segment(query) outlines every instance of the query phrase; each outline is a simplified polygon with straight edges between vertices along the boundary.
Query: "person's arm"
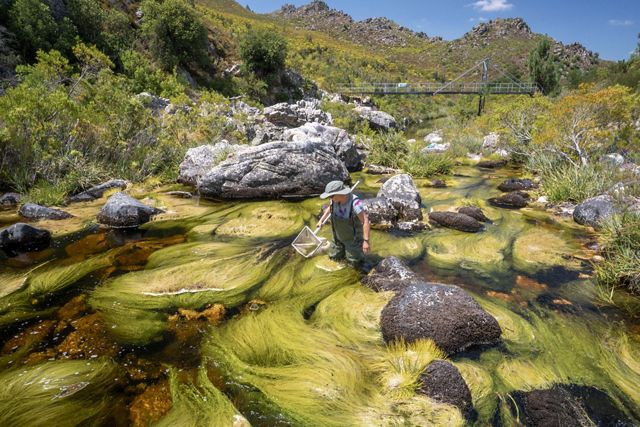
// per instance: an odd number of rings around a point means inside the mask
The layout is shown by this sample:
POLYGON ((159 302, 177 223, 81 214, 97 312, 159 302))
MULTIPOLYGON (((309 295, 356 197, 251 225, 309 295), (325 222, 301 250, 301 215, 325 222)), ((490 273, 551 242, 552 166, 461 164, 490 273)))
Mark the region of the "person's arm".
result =
POLYGON ((362 248, 364 253, 368 254, 370 250, 369 236, 370 234, 370 224, 369 219, 367 213, 363 211, 358 216, 363 225, 363 235, 364 239, 362 248))
POLYGON ((322 215, 317 224, 317 228, 321 228, 327 218, 330 216, 331 212, 331 205, 328 205, 325 209, 324 213, 322 215))

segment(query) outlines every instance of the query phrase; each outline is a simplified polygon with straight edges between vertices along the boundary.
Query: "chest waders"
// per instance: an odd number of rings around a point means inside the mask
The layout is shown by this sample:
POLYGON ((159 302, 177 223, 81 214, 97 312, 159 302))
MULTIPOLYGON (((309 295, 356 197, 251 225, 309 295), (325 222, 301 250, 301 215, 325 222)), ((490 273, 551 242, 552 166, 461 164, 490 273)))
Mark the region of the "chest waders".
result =
POLYGON ((358 199, 351 194, 346 204, 347 204, 348 214, 346 218, 339 218, 335 213, 333 201, 331 204, 331 221, 334 244, 331 253, 331 258, 337 260, 345 258, 350 262, 358 264, 363 262, 365 257, 362 250, 363 240, 363 227, 362 223, 358 217, 353 211, 353 203, 358 199))

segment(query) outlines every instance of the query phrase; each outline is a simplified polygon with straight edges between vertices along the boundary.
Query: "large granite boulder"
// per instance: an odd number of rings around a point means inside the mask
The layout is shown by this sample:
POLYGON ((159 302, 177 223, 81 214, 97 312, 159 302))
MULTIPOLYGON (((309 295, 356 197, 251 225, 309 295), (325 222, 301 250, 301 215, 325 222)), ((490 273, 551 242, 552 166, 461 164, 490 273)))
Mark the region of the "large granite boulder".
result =
POLYGON ((367 122, 372 129, 377 130, 385 131, 398 128, 397 123, 394 117, 387 113, 382 111, 374 110, 370 107, 362 106, 356 106, 355 111, 359 117, 367 122))
POLYGON ((55 209, 42 206, 32 203, 26 203, 20 207, 18 212, 21 217, 31 220, 41 220, 45 219, 52 220, 62 220, 74 217, 72 215, 59 209, 55 209))
POLYGON ((322 124, 331 125, 333 121, 331 115, 319 109, 320 100, 302 100, 293 104, 285 103, 279 103, 264 109, 264 115, 267 120, 275 125, 292 128, 301 126, 306 123, 313 122, 317 122, 322 124))
POLYGON ((449 404, 457 407, 467 420, 472 420, 476 414, 472 402, 472 397, 468 386, 459 371, 452 363, 442 360, 434 360, 419 377, 417 392, 426 395, 437 402, 449 404))
POLYGON ((504 192, 509 192, 527 190, 532 190, 538 186, 532 181, 528 179, 524 179, 512 178, 513 179, 508 179, 501 183, 498 187, 498 189, 504 192))
POLYGON ((420 208, 421 202, 421 197, 410 175, 406 174, 401 174, 393 177, 386 181, 378 192, 377 197, 386 199, 390 201, 392 205, 396 208, 402 221, 419 221, 423 219, 422 212, 420 208))
POLYGON ((394 257, 388 257, 379 262, 371 272, 362 279, 362 283, 366 286, 377 292, 392 291, 399 291, 413 283, 420 281, 416 274, 398 258, 394 257))
POLYGON ((436 345, 448 354, 453 354, 475 345, 496 343, 500 338, 501 330, 496 319, 483 310, 472 297, 459 287, 425 282, 417 282, 404 287, 392 298, 382 311, 381 318, 381 328, 385 342, 403 340, 410 343, 420 339, 432 339, 436 345))
POLYGON ((616 202, 612 196, 606 194, 591 198, 576 206, 573 213, 574 221, 582 225, 592 226, 596 228, 600 226, 604 220, 619 212, 619 208, 616 206, 616 202))
POLYGON ((114 179, 106 182, 93 187, 85 191, 70 197, 66 200, 70 203, 92 201, 101 198, 107 190, 117 189, 124 190, 128 185, 127 181, 119 179, 114 179))
POLYGON ((146 205, 124 193, 120 192, 110 197, 97 215, 98 222, 111 228, 134 228, 150 221, 153 216, 162 213, 162 210, 146 205))
POLYGON ((0 198, 0 210, 12 209, 16 207, 19 203, 21 199, 21 195, 17 193, 10 192, 3 194, 0 198))
POLYGON ((480 222, 489 223, 493 223, 484 213, 479 207, 473 206, 464 206, 459 208, 458 207, 458 212, 469 216, 475 219, 480 222))
POLYGON ((516 192, 512 192, 503 195, 499 197, 493 198, 488 199, 489 203, 494 206, 503 208, 512 209, 518 209, 526 207, 528 205, 527 198, 522 193, 516 192))
POLYGON ((393 228, 398 221, 399 212, 389 200, 385 198, 375 197, 377 198, 364 199, 362 200, 364 208, 367 213, 370 223, 378 228, 393 228))
POLYGON ((205 145, 189 149, 179 167, 179 173, 178 182, 193 186, 197 186, 201 177, 205 175, 217 164, 226 159, 228 154, 239 149, 239 147, 231 144, 227 140, 223 140, 213 145, 205 145))
POLYGON ((283 139, 283 134, 289 128, 274 125, 272 122, 264 122, 262 123, 256 123, 255 125, 248 127, 247 136, 250 141, 250 145, 259 145, 275 141, 279 141, 283 139))
POLYGON ((347 169, 351 172, 360 171, 363 167, 363 160, 355 145, 345 130, 332 126, 328 126, 318 123, 307 123, 300 127, 286 130, 281 138, 285 141, 303 142, 306 141, 321 142, 333 148, 338 158, 344 162, 347 169))
POLYGON ((518 391, 510 394, 513 399, 511 405, 512 415, 519 414, 521 420, 525 426, 536 427, 586 427, 599 426, 630 427, 635 425, 621 410, 617 408, 613 400, 605 393, 593 387, 582 386, 570 384, 568 385, 556 385, 549 389, 528 391, 518 391), (517 405, 517 409, 513 407, 513 401, 517 405))
POLYGON ((12 255, 17 252, 26 252, 37 251, 45 249, 51 244, 51 235, 49 231, 42 229, 23 223, 17 223, 0 231, 0 249, 4 250, 7 254, 12 255))
POLYGON ((444 227, 451 228, 460 231, 473 233, 481 231, 483 229, 483 225, 479 221, 472 217, 462 213, 454 212, 431 212, 429 215, 429 221, 444 227))
POLYGON ((229 199, 273 198, 285 196, 314 196, 323 192, 327 183, 336 180, 351 181, 344 163, 336 155, 334 149, 323 143, 310 141, 298 142, 277 141, 254 147, 249 147, 231 155, 227 160, 217 165, 199 181, 199 191, 205 197, 229 199))

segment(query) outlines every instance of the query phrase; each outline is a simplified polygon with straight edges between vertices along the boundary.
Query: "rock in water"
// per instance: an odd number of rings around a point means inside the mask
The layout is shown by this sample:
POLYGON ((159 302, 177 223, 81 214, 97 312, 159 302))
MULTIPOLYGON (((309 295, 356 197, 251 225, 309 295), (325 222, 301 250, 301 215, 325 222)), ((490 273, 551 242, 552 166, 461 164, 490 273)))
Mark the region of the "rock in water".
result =
POLYGON ((480 168, 489 169, 494 169, 503 167, 507 164, 507 160, 487 160, 485 161, 481 161, 476 165, 480 168))
POLYGON ((225 139, 213 145, 205 145, 189 149, 179 167, 179 173, 178 182, 193 186, 197 186, 201 177, 205 175, 217 164, 226 159, 227 154, 236 150, 235 146, 229 144, 225 139))
POLYGON ((76 195, 69 197, 68 202, 70 203, 92 201, 98 199, 102 197, 107 190, 116 189, 125 190, 128 184, 127 181, 119 179, 114 179, 93 187, 83 192, 76 195))
POLYGON ((61 210, 44 207, 36 204, 30 203, 26 203, 19 209, 18 214, 27 219, 34 220, 40 220, 44 219, 55 220, 61 220, 70 218, 74 217, 68 213, 61 210))
POLYGON ((549 389, 528 391, 528 392, 519 391, 510 393, 518 407, 518 412, 526 426, 565 427, 611 426, 620 427, 630 427, 634 425, 616 406, 609 396, 596 388, 570 384, 568 385, 557 385, 549 389))
POLYGON ((479 207, 473 206, 465 206, 459 208, 458 211, 459 213, 467 215, 475 219, 480 222, 493 223, 484 213, 479 207))
POLYGON ((416 391, 429 397, 438 402, 449 404, 457 407, 466 419, 470 420, 474 418, 475 413, 472 402, 472 397, 468 386, 459 371, 454 365, 447 361, 441 360, 434 360, 420 376, 418 382, 420 384, 416 391))
POLYGON ((387 113, 382 111, 373 110, 372 108, 364 106, 359 106, 355 108, 355 112, 364 120, 368 122, 370 127, 375 130, 388 131, 388 130, 397 128, 397 123, 394 117, 387 113))
POLYGON ((306 141, 321 142, 333 148, 338 158, 344 162, 347 169, 351 172, 362 170, 363 164, 362 158, 355 145, 345 130, 335 127, 323 125, 319 123, 308 123, 298 128, 286 130, 283 135, 282 139, 286 141, 302 142, 306 141))
POLYGON ((463 213, 449 212, 431 212, 429 215, 429 220, 439 225, 465 232, 471 232, 473 233, 481 231, 483 227, 481 223, 474 218, 463 213))
POLYGON ((377 198, 366 199, 362 200, 364 208, 368 215, 371 224, 383 228, 392 228, 397 222, 399 213, 390 201, 385 198, 375 197, 377 198))
POLYGON ((518 209, 523 208, 527 206, 527 199, 521 194, 517 192, 512 192, 496 198, 491 198, 488 200, 490 204, 499 207, 511 209, 518 209))
POLYGON ((515 179, 510 179, 506 180, 499 185, 498 189, 504 192, 508 192, 525 190, 529 190, 533 189, 537 187, 535 183, 528 179, 517 179, 513 178, 515 179))
POLYGON ((576 206, 573 215, 574 221, 578 223, 578 224, 591 226, 595 228, 599 227, 604 220, 617 213, 618 209, 615 205, 615 200, 609 195, 601 195, 587 200, 576 206))
POLYGON ((20 202, 21 198, 20 194, 16 193, 4 193, 0 198, 0 210, 10 209, 15 208, 18 204, 20 202))
POLYGON ((455 286, 418 282, 406 286, 394 296, 381 312, 381 328, 385 343, 401 339, 409 343, 421 339, 432 339, 437 346, 450 355, 474 345, 493 344, 500 340, 501 330, 496 319, 483 310, 477 302, 463 290, 455 286))
POLYGON ((163 213, 163 210, 148 206, 122 192, 119 192, 111 196, 98 214, 97 218, 98 222, 112 228, 133 228, 143 224, 149 222, 152 216, 163 213))
POLYGON ((199 185, 200 193, 206 197, 229 199, 276 198, 283 196, 312 196, 322 193, 327 183, 337 179, 348 182, 350 178, 344 163, 338 159, 333 149, 324 143, 308 141, 302 142, 290 142, 278 141, 244 149, 218 165, 202 178, 199 185))
POLYGON ((386 181, 376 196, 380 198, 385 198, 390 201, 393 206, 398 210, 400 220, 405 222, 410 221, 421 221, 423 217, 420 207, 421 203, 421 197, 411 177, 407 174, 401 174, 393 177, 386 181))
POLYGON ((0 248, 12 255, 14 252, 26 252, 37 251, 45 249, 51 244, 51 235, 49 231, 42 229, 23 223, 17 223, 0 231, 0 248))
POLYGON ((388 257, 381 261, 369 274, 362 279, 363 284, 368 287, 377 292, 392 291, 398 291, 411 284, 419 281, 417 275, 411 270, 399 259, 395 257, 388 257))

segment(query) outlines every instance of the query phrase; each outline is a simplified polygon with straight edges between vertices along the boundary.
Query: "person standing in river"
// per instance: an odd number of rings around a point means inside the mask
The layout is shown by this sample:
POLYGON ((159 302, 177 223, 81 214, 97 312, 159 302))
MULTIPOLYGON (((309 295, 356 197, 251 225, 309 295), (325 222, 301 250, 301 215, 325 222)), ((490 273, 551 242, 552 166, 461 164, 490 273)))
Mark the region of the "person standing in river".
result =
POLYGON ((330 215, 333 238, 333 246, 329 257, 333 260, 340 260, 344 259, 362 269, 366 269, 366 256, 370 251, 369 235, 370 231, 370 224, 362 202, 357 196, 353 194, 351 189, 341 181, 333 181, 326 185, 325 191, 319 198, 324 199, 330 198, 331 202, 322 215, 317 225, 321 227, 330 215))

